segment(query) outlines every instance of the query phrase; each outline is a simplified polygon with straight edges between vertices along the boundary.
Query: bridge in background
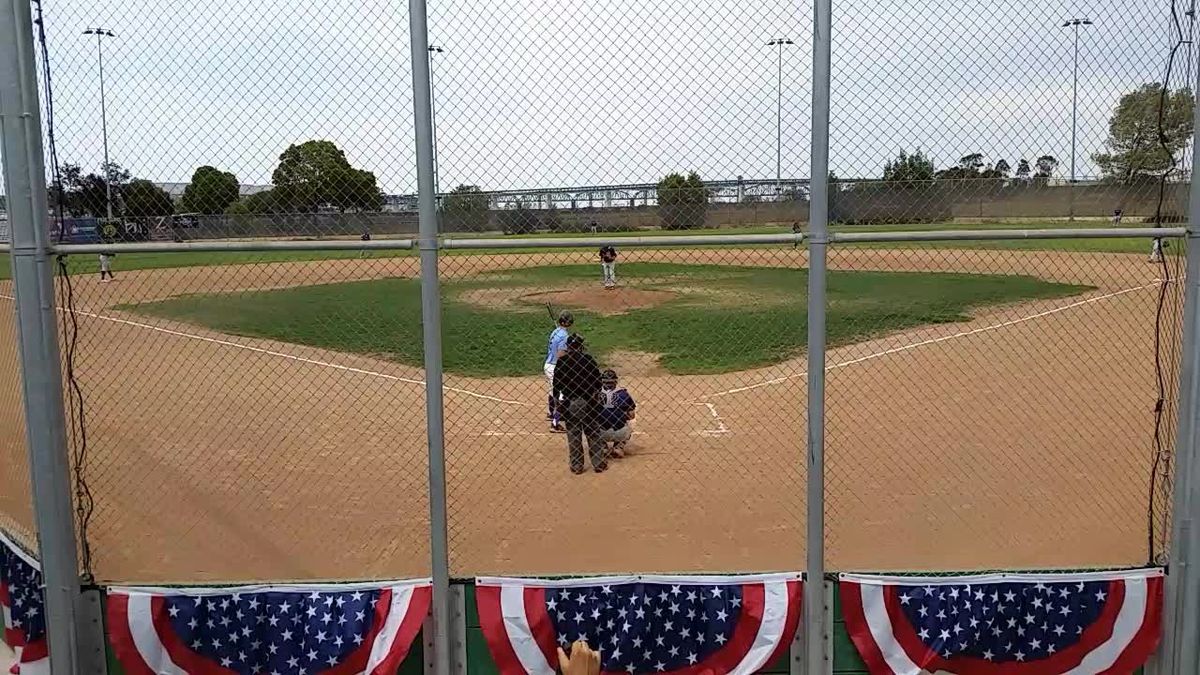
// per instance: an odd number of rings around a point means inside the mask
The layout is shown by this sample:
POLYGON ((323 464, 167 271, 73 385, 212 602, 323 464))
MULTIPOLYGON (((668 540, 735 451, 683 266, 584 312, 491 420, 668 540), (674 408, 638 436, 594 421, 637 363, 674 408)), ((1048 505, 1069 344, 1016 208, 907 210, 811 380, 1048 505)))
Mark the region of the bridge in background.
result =
MULTIPOLYGON (((508 209, 520 206, 533 209, 562 209, 630 207, 657 205, 657 182, 631 184, 538 188, 494 191, 481 191, 488 198, 491 209, 508 209)), ((739 203, 753 201, 778 201, 808 197, 809 179, 747 179, 739 177, 732 180, 703 181, 710 194, 710 202, 725 203, 739 203)), ((416 195, 385 195, 385 211, 409 211, 417 209, 416 195)), ((445 197, 448 193, 442 192, 438 198, 445 197)))

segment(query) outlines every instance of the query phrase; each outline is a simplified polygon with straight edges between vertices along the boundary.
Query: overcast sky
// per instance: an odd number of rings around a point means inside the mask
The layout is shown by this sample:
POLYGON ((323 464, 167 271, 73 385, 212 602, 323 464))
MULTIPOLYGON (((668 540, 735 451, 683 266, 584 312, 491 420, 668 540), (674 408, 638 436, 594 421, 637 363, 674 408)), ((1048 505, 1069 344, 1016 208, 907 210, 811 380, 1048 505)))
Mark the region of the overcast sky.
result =
MULTIPOLYGON (((775 176, 777 52, 764 42, 779 35, 796 41, 783 54, 782 169, 784 176, 808 176, 811 85, 811 4, 761 0, 428 0, 430 40, 447 48, 434 64, 442 187, 468 182, 489 189, 652 182, 668 171, 697 170, 705 179, 775 176)), ((356 166, 375 172, 384 191, 401 194, 415 189, 407 3, 392 0, 165 0, 44 0, 53 71, 60 160, 96 169, 102 156, 95 41, 79 33, 97 23, 119 34, 104 44, 111 158, 140 177, 184 183, 199 164, 233 171, 243 183, 268 183, 279 155, 289 144, 322 137, 336 141, 356 166)), ((1056 154, 1068 171, 1071 111, 1071 32, 1059 26, 1069 16, 1088 16, 1096 24, 1080 33, 1079 174, 1096 172, 1088 156, 1103 146, 1108 118, 1121 93, 1161 77, 1169 44, 1169 2, 1158 0, 1059 1, 1055 0, 834 0, 832 167, 842 177, 877 176, 884 161, 901 149, 924 148, 942 167, 976 150, 993 160, 1056 154)), ((1185 82, 1183 57, 1174 82, 1185 82)))

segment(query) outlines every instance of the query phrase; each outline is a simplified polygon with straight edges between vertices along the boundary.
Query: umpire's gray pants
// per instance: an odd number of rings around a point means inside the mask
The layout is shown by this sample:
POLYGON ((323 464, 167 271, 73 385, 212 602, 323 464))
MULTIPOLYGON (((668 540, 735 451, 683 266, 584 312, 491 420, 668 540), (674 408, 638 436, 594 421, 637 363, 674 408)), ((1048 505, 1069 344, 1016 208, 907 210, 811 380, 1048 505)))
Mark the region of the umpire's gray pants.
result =
POLYGON ((594 468, 602 467, 605 462, 604 454, 605 448, 599 437, 599 431, 593 403, 585 399, 573 399, 567 402, 565 419, 570 468, 576 472, 582 472, 585 468, 583 442, 586 436, 591 463, 594 468))

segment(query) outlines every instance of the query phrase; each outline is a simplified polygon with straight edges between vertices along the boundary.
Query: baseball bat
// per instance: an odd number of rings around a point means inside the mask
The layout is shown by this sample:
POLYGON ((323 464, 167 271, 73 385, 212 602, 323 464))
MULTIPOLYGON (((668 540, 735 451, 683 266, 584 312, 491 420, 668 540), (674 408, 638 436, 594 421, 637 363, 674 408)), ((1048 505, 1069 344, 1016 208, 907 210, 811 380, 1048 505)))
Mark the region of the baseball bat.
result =
POLYGON ((546 302, 546 307, 551 319, 553 323, 557 323, 557 318, 553 310, 552 306, 550 302, 546 302))

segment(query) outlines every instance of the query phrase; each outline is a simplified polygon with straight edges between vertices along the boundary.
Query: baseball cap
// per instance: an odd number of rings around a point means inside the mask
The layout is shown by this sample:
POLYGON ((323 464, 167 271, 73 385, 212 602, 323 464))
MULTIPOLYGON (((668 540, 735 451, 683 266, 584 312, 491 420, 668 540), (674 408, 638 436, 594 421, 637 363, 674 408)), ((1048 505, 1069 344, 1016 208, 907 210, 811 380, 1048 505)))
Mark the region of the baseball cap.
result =
POLYGON ((560 324, 573 324, 573 316, 571 312, 566 310, 564 310, 559 313, 557 322, 560 324))
POLYGON ((601 381, 612 381, 614 382, 618 380, 617 373, 612 369, 607 369, 602 372, 601 377, 601 381))

